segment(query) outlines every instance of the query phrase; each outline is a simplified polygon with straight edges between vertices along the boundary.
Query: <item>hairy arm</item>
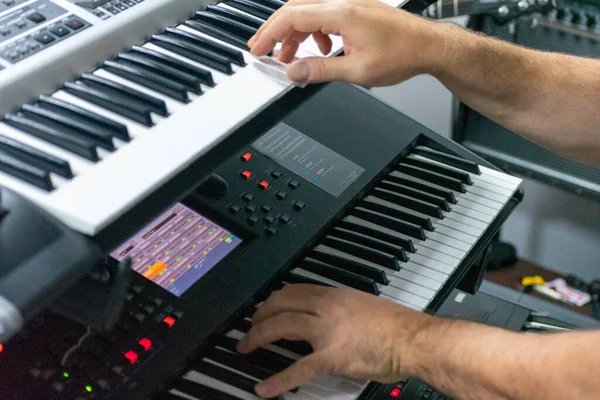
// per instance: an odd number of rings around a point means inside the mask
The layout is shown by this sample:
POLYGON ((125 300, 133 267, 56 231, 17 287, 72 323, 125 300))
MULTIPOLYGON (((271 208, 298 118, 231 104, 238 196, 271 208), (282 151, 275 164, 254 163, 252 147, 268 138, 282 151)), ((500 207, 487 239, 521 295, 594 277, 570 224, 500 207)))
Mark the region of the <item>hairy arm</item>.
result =
POLYGON ((567 55, 530 50, 468 31, 453 24, 443 23, 436 27, 439 33, 441 50, 430 53, 431 65, 429 72, 436 77, 451 91, 467 105, 501 125, 546 148, 583 163, 600 166, 600 60, 589 59, 567 55))
POLYGON ((600 338, 600 332, 592 331, 529 336, 469 322, 434 319, 426 328, 419 331, 412 342, 411 353, 418 360, 411 362, 414 375, 431 384, 448 395, 460 400, 497 399, 525 400, 594 399, 600 397, 600 382, 593 372, 600 367, 600 350, 596 344, 600 338))

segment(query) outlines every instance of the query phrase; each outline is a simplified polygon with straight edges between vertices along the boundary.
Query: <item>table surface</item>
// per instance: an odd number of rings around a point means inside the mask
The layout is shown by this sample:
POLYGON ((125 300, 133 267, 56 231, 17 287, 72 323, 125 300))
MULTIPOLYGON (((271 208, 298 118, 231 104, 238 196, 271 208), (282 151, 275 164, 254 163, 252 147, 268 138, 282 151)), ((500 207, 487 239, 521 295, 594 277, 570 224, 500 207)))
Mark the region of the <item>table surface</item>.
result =
MULTIPOLYGON (((524 276, 540 275, 547 282, 564 276, 527 261, 523 260, 519 260, 511 266, 497 270, 490 271, 486 272, 485 279, 495 283, 515 290, 522 291, 521 280, 524 276)), ((589 303, 581 307, 572 306, 568 304, 555 300, 532 291, 530 294, 534 296, 562 306, 569 309, 580 313, 587 316, 592 316, 591 307, 589 303)))

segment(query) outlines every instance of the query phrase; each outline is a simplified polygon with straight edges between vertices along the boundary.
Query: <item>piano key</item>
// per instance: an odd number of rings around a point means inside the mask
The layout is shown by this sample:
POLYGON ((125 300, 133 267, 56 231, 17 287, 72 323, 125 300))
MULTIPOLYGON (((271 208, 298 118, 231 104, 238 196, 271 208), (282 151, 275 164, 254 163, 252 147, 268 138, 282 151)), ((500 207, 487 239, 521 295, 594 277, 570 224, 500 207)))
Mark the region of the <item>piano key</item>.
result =
MULTIPOLYGON (((260 365, 264 368, 266 368, 274 374, 279 372, 289 367, 294 361, 263 347, 256 350, 249 354, 243 356, 250 362, 254 364, 260 365)), ((234 353, 239 354, 236 349, 237 343, 238 341, 244 334, 238 331, 230 331, 224 336, 219 337, 216 341, 217 346, 234 353)))
POLYGON ((168 27, 165 31, 166 34, 171 34, 179 36, 184 40, 190 41, 200 47, 210 51, 219 55, 229 61, 227 62, 243 67, 247 65, 242 51, 230 44, 226 44, 222 41, 207 34, 202 33, 195 29, 187 22, 182 25, 180 25, 175 28, 168 27))
POLYGON ((483 205, 476 202, 471 201, 465 198, 461 198, 458 204, 463 207, 472 209, 481 213, 489 215, 493 217, 497 215, 497 210, 495 210, 489 207, 483 205))
POLYGON ((448 168, 438 163, 434 163, 427 160, 417 158, 411 155, 403 159, 404 163, 418 167, 435 172, 439 174, 454 178, 459 180, 463 183, 468 185, 472 185, 473 183, 469 174, 465 172, 454 169, 448 168))
POLYGON ((459 195, 459 200, 465 199, 476 203, 481 204, 493 209, 497 212, 504 207, 504 203, 498 201, 485 198, 472 193, 472 191, 467 191, 469 192, 459 195))
POLYGON ((193 362, 193 370, 217 380, 252 394, 254 394, 254 388, 258 381, 241 375, 223 367, 204 360, 193 362))
MULTIPOLYGON (((315 280, 320 282, 325 285, 338 288, 350 288, 352 287, 338 281, 315 273, 311 271, 305 270, 306 269, 296 267, 290 271, 297 275, 305 277, 309 279, 315 280)), ((373 284, 378 291, 376 284, 373 281, 373 284)))
POLYGON ((381 288, 382 294, 386 295, 395 299, 403 301, 407 303, 412 304, 421 308, 421 309, 425 309, 429 303, 429 300, 423 298, 419 296, 413 295, 404 291, 400 289, 395 288, 391 286, 386 286, 381 288))
POLYGON ((384 284, 388 284, 389 280, 380 265, 327 246, 319 244, 311 251, 311 257, 347 271, 372 279, 376 282, 384 284))
POLYGON ((257 19, 249 17, 244 13, 236 12, 229 8, 221 7, 215 5, 209 4, 206 8, 207 11, 215 14, 227 17, 236 21, 247 25, 253 27, 251 28, 258 29, 263 23, 257 19))
POLYGON ((429 249, 425 248, 423 252, 418 253, 411 255, 410 262, 421 265, 442 273, 448 275, 454 272, 455 265, 450 265, 444 262, 428 257, 432 253, 429 249))
POLYGON ((478 220, 487 224, 490 224, 494 218, 494 217, 469 208, 467 208, 459 204, 453 207, 453 214, 461 214, 472 218, 473 219, 478 220))
POLYGON ((223 3, 255 16, 264 20, 270 19, 270 17, 277 9, 269 7, 247 0, 227 0, 222 2, 223 3))
POLYGON ((400 270, 400 264, 396 258, 396 257, 390 254, 355 243, 347 240, 341 239, 328 235, 322 241, 323 244, 355 256, 368 260, 396 271, 400 270))
POLYGON ((403 262, 408 261, 408 258, 405 251, 402 247, 383 241, 373 237, 349 230, 337 226, 330 234, 336 237, 343 239, 392 255, 398 260, 403 262))
POLYGON ((244 50, 249 51, 249 48, 247 44, 247 40, 243 38, 223 30, 201 21, 195 20, 189 20, 185 22, 185 25, 198 31, 207 34, 207 35, 221 40, 234 46, 244 50))
POLYGON ((190 100, 185 86, 156 73, 132 63, 121 60, 115 61, 106 60, 103 65, 102 68, 107 70, 115 74, 152 89, 158 92, 175 99, 187 104, 190 100))
POLYGON ((404 195, 387 190, 377 186, 372 192, 373 195, 380 198, 401 206, 408 208, 439 219, 443 219, 444 215, 440 207, 436 205, 404 195))
POLYGON ((0 152, 3 152, 42 170, 50 171, 55 173, 68 179, 72 178, 73 174, 69 163, 65 160, 42 151, 42 150, 15 140, 7 136, 0 134, 0 152))
POLYGON ((438 206, 444 211, 450 211, 449 205, 445 198, 438 196, 403 185, 389 181, 383 180, 378 186, 388 190, 392 191, 430 203, 438 206))
POLYGON ((491 184, 482 180, 479 180, 475 181, 474 186, 488 191, 494 193, 498 194, 507 198, 509 198, 512 196, 514 189, 507 189, 497 185, 491 184))
POLYGON ((442 256, 449 256, 453 258, 446 261, 446 263, 451 264, 455 263, 458 264, 466 254, 466 251, 448 245, 444 243, 439 242, 431 238, 425 241, 415 242, 415 248, 423 254, 425 248, 430 249, 441 255, 435 259, 444 260, 442 256))
MULTIPOLYGON (((446 226, 440 224, 440 225, 436 226, 436 232, 441 233, 445 235, 450 237, 455 238, 471 245, 474 245, 478 239, 479 233, 477 236, 454 229, 450 227, 446 226)), ((462 230, 465 227, 461 227, 462 230)))
POLYGON ((417 146, 413 151, 413 153, 419 154, 437 161, 439 161, 463 170, 477 174, 480 174, 480 170, 478 164, 469 160, 423 146, 417 146))
POLYGON ((95 126, 96 129, 100 129, 111 133, 116 137, 124 141, 130 141, 130 137, 126 126, 110 119, 76 106, 68 102, 63 101, 57 98, 45 95, 41 95, 36 104, 40 107, 59 113, 65 116, 79 121, 83 123, 95 126))
POLYGON ((233 70, 229 59, 208 50, 200 48, 188 42, 183 41, 179 38, 165 35, 152 35, 151 42, 155 45, 168 50, 181 56, 229 75, 233 74, 233 70))
POLYGON ((324 286, 331 286, 320 281, 309 278, 290 272, 285 276, 282 279, 283 282, 290 284, 308 284, 324 286))
POLYGON ((26 163, 0 150, 0 171, 27 182, 37 187, 46 191, 52 191, 54 187, 50 178, 49 172, 26 163))
POLYGON ((463 251, 467 252, 471 249, 472 245, 462 241, 457 238, 446 235, 440 232, 441 231, 437 231, 430 234, 428 239, 459 249, 463 251))
POLYGON ((385 178, 399 183, 445 198, 449 202, 455 204, 457 203, 455 195, 453 191, 446 188, 404 173, 397 171, 393 171, 385 178))
POLYGON ((206 358, 219 364, 224 365, 260 380, 266 379, 273 374, 269 371, 260 367, 260 365, 250 363, 242 355, 236 354, 219 349, 212 349, 206 356, 206 358))
POLYGON ((96 147, 91 143, 83 138, 67 135, 53 128, 27 118, 17 115, 9 114, 4 117, 4 123, 22 131, 37 137, 62 148, 70 151, 91 161, 100 161, 96 147))
POLYGON ((503 197, 508 200, 508 197, 492 192, 489 191, 477 186, 471 186, 470 188, 469 186, 469 191, 467 192, 480 197, 491 200, 498 201, 502 200, 502 196, 503 197))
POLYGON ((150 110, 146 107, 141 107, 139 104, 131 102, 124 102, 119 98, 108 95, 104 92, 83 84, 66 82, 63 88, 63 91, 118 114, 144 125, 150 127, 154 125, 150 110))
POLYGON ((136 64, 144 68, 151 69, 152 72, 161 74, 185 86, 187 90, 195 94, 202 94, 201 81, 194 76, 164 64, 149 57, 143 55, 132 53, 120 53, 117 57, 119 59, 128 61, 136 64))
POLYGON ((312 353, 313 349, 309 342, 301 341, 293 341, 282 339, 274 343, 275 346, 280 347, 284 349, 297 354, 300 356, 306 356, 312 353))
POLYGON ((433 299, 436 294, 436 291, 418 284, 401 278, 397 276, 392 275, 389 286, 393 287, 420 297, 429 301, 433 299))
POLYGON ((282 7, 285 3, 283 1, 277 0, 254 0, 255 3, 277 10, 282 7))
POLYGON ((384 213, 374 211, 361 207, 356 207, 352 210, 352 214, 363 219, 386 227, 402 233, 420 240, 425 240, 426 238, 424 231, 420 226, 389 216, 384 213))
POLYGON ((448 278, 449 274, 440 271, 429 267, 424 265, 415 263, 412 260, 402 265, 404 266, 401 271, 408 271, 413 273, 435 281, 441 284, 445 283, 448 278))
MULTIPOLYGON (((185 379, 211 388, 218 391, 242 400, 261 400, 258 396, 221 381, 210 376, 194 370, 190 370, 182 377, 185 379)), ((201 398, 200 400, 205 400, 201 398)))
POLYGON ((379 198, 369 194, 360 204, 363 207, 382 213, 387 214, 393 217, 407 221, 417 225, 429 231, 433 231, 434 227, 431 218, 428 216, 412 209, 400 206, 388 201, 379 198))
POLYGON ((199 383, 184 379, 180 379, 170 386, 174 390, 180 393, 186 394, 190 396, 189 399, 211 399, 234 400, 238 400, 241 398, 234 396, 230 395, 218 390, 209 387, 199 383))
POLYGON ((135 54, 139 54, 154 60, 168 66, 182 71, 190 75, 194 76, 204 84, 213 88, 215 85, 211 72, 205 69, 160 52, 145 47, 137 46, 132 46, 131 52, 135 54))
POLYGON ((85 136, 101 147, 108 150, 114 150, 113 136, 105 130, 99 129, 95 129, 95 127, 84 124, 79 121, 40 107, 24 104, 21 109, 21 113, 25 116, 41 123, 47 123, 48 120, 54 122, 52 125, 57 129, 64 127, 63 132, 72 131, 74 136, 85 136))
POLYGON ((522 183, 521 179, 502 172, 484 166, 480 166, 480 169, 483 174, 489 175, 501 180, 503 180, 507 182, 513 183, 515 189, 522 183))
MULTIPOLYGON (((435 280, 427 276, 420 275, 413 272, 404 268, 399 271, 393 271, 392 276, 402 279, 405 281, 413 283, 432 290, 432 291, 436 291, 440 290, 443 285, 443 283, 435 280)), ((420 268, 421 270, 424 268, 420 268)))
POLYGON ((405 307, 419 311, 422 311, 422 308, 413 304, 408 303, 398 299, 396 299, 385 294, 384 293, 381 297, 387 300, 405 307))
POLYGON ((443 175, 423 168, 417 167, 402 162, 395 167, 399 171, 425 180, 435 184, 461 193, 465 193, 466 189, 464 185, 460 180, 443 175))
POLYGON ((379 294, 377 286, 374 280, 347 270, 340 267, 329 264, 313 258, 307 257, 298 263, 298 267, 302 269, 343 284, 352 288, 374 294, 379 294))
POLYGON ((248 40, 257 33, 257 28, 252 27, 252 26, 223 15, 210 13, 205 11, 197 11, 194 16, 194 20, 202 21, 218 28, 223 29, 247 40, 248 40))
POLYGON ((409 252, 414 253, 415 249, 412 241, 410 238, 395 231, 350 215, 344 218, 340 223, 340 227, 359 232, 369 236, 373 236, 381 240, 400 246, 409 252))

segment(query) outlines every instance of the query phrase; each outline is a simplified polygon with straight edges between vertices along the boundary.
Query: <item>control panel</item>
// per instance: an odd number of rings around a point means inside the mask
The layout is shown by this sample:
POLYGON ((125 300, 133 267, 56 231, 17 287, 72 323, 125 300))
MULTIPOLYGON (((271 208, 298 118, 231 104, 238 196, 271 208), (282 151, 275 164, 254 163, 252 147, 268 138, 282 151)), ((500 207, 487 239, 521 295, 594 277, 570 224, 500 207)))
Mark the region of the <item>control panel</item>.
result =
POLYGON ((144 1, 145 0, 68 0, 71 2, 85 9, 101 19, 107 19, 114 15, 115 15, 127 10, 144 1))
POLYGON ((2 13, 10 9, 20 5, 30 0, 0 0, 0 13, 2 13))
POLYGON ((8 12, 0 16, 0 58, 13 64, 34 54, 79 32, 84 30, 91 25, 75 15, 69 14, 67 10, 48 0, 39 0, 8 12))
POLYGON ((574 1, 561 2, 560 6, 548 13, 542 21, 548 22, 554 25, 568 29, 572 29, 584 33, 588 33, 594 35, 600 35, 600 5, 596 2, 574 1))

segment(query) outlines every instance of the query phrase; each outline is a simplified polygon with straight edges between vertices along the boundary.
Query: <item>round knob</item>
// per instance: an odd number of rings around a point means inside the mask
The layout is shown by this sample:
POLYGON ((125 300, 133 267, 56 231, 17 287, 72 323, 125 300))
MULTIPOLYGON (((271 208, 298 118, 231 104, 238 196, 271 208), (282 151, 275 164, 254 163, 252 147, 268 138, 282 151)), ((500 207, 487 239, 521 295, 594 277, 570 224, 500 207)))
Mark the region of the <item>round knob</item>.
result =
POLYGON ((592 13, 589 13, 585 16, 587 17, 586 26, 590 28, 591 28, 595 27, 598 23, 598 16, 592 13))
POLYGON ((563 19, 566 15, 567 14, 567 10, 563 8, 559 8, 558 10, 557 8, 556 17, 558 19, 563 19))
POLYGON ((579 24, 581 23, 583 19, 583 15, 580 13, 574 13, 571 18, 571 22, 574 24, 579 24))
POLYGON ((505 5, 502 5, 504 6, 499 7, 498 11, 498 15, 502 16, 500 17, 504 17, 506 16, 510 13, 510 9, 505 5))

